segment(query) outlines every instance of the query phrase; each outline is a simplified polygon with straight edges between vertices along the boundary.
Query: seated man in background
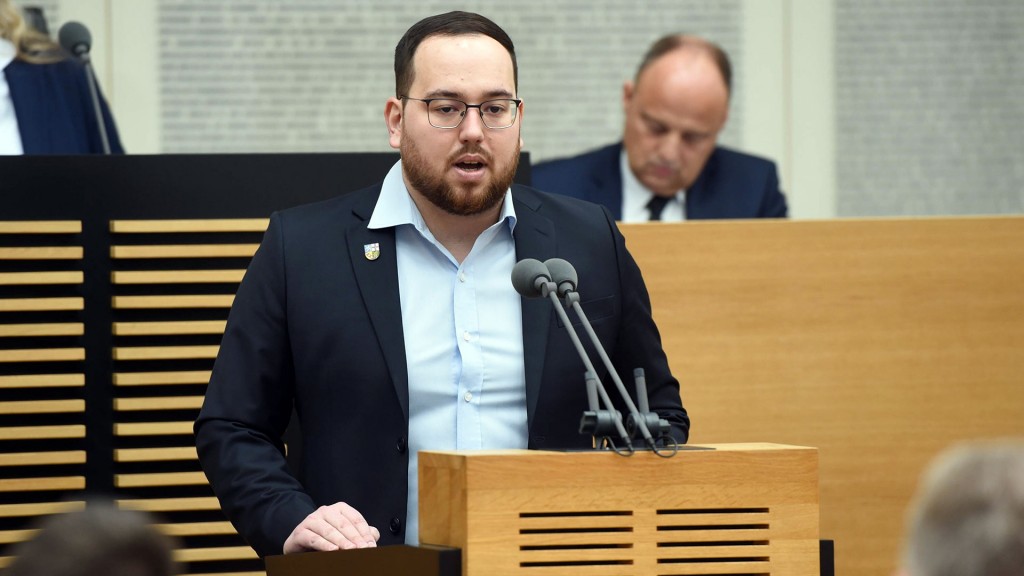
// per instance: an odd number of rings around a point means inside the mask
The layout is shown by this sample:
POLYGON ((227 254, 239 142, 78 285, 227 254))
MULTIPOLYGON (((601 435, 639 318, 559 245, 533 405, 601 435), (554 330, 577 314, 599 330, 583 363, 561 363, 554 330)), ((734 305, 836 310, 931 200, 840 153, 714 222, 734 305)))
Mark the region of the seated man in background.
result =
POLYGON ((780 190, 775 163, 716 145, 717 138, 727 120, 731 86, 731 65, 725 51, 707 40, 687 35, 669 35, 652 44, 640 65, 634 80, 624 83, 623 98, 625 121, 623 141, 575 157, 539 163, 532 170, 534 187, 605 205, 617 220, 626 221, 787 217, 787 202, 780 190))
POLYGON ((904 576, 1015 576, 1024 574, 1024 439, 1013 442, 963 445, 947 451, 935 460, 924 476, 908 516, 907 536, 900 574, 904 576))

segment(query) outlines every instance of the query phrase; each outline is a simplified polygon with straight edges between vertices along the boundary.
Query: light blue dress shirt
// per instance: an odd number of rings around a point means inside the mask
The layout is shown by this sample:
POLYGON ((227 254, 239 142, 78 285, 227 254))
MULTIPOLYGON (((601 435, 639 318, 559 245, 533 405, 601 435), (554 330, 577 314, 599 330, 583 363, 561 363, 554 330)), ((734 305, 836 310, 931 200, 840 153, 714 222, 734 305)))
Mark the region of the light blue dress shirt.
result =
POLYGON ((369 229, 395 228, 399 287, 409 383, 409 428, 408 509, 405 542, 418 545, 418 450, 526 448, 528 443, 521 300, 509 279, 516 260, 513 232, 516 220, 510 189, 506 192, 499 220, 480 235, 462 265, 433 237, 407 190, 399 161, 388 173, 369 223, 369 229))

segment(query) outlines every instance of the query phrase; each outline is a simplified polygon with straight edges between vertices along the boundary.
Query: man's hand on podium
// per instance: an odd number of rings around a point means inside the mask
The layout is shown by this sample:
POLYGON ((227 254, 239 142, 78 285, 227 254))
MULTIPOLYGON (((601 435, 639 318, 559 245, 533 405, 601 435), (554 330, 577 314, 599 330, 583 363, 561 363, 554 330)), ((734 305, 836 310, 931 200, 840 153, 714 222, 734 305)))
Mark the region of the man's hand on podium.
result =
POLYGON ((309 551, 327 551, 358 548, 375 547, 380 534, 377 528, 370 526, 356 509, 341 501, 330 506, 322 506, 305 518, 292 532, 284 544, 283 550, 284 554, 309 551))

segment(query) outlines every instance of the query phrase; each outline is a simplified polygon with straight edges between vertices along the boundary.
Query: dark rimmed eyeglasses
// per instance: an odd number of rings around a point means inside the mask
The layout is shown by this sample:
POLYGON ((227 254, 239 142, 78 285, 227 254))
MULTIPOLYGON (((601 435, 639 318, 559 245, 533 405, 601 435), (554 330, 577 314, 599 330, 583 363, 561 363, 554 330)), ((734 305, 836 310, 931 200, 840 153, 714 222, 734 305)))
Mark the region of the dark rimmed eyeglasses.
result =
POLYGON ((490 129, 504 129, 513 125, 516 119, 519 106, 522 101, 518 99, 495 99, 486 101, 479 104, 469 104, 460 100, 448 98, 419 99, 401 95, 399 99, 423 102, 427 108, 427 119, 431 126, 442 129, 453 129, 458 127, 464 119, 469 109, 475 108, 479 111, 483 124, 490 129))

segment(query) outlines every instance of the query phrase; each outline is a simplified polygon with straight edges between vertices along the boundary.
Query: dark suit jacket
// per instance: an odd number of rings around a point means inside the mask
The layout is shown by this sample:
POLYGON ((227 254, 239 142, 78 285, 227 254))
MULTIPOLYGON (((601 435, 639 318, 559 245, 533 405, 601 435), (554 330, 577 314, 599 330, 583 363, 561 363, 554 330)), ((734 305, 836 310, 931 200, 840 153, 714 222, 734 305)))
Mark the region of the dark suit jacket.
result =
MULTIPOLYGON (((72 59, 46 64, 34 64, 15 59, 4 69, 17 119, 24 154, 103 154, 102 142, 85 71, 80 63, 72 59)), ((124 153, 113 119, 105 101, 100 94, 100 103, 111 151, 115 153, 124 153)))
MULTIPOLYGON (((717 146, 699 176, 686 194, 686 219, 763 218, 787 217, 788 212, 786 201, 780 190, 776 168, 770 161, 717 146)), ((623 185, 620 164, 621 142, 579 156, 539 163, 532 167, 532 185, 539 189, 601 204, 610 210, 617 221, 621 218, 623 185)))
MULTIPOLYGON (((201 463, 228 517, 260 555, 279 554, 289 533, 318 506, 343 501, 355 507, 382 532, 381 544, 402 544, 407 500, 408 379, 401 318, 394 229, 371 230, 366 227, 381 189, 377 186, 327 201, 276 213, 238 291, 195 431, 201 463), (300 419, 303 442, 302 484, 288 472, 282 452, 282 436, 294 404, 300 419), (371 262, 364 256, 364 245, 380 243, 380 258, 371 262)), ((598 206, 513 185, 517 222, 513 236, 518 259, 562 257, 576 265, 584 308, 625 382, 635 367, 646 368, 651 407, 672 423, 674 436, 682 443, 688 437, 689 419, 681 405, 677 380, 670 374, 641 275, 610 215, 598 206)), ((583 366, 547 300, 522 301, 529 447, 534 449, 588 447, 591 440, 578 434, 579 419, 586 406, 583 366)), ((422 306, 430 306, 431 293, 424 289, 422 306)))

